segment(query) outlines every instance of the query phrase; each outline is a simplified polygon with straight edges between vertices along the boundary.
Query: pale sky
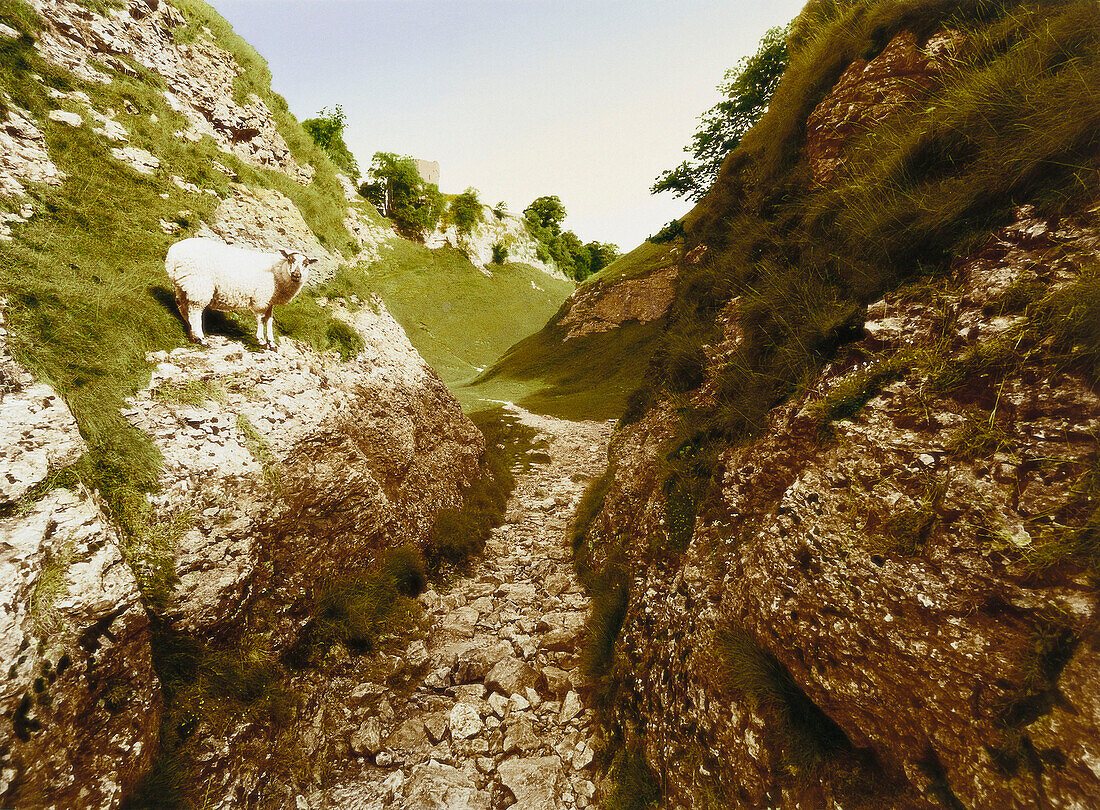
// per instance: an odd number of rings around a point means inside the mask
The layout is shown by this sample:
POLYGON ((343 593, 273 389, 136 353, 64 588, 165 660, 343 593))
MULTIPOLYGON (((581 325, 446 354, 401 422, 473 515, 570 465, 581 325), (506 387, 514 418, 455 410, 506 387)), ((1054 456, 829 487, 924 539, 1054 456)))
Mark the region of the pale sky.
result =
POLYGON ((375 151, 389 151, 440 162, 440 189, 451 194, 475 186, 486 204, 503 200, 517 214, 535 197, 557 193, 569 213, 565 225, 586 241, 614 242, 627 251, 691 206, 666 194, 654 196, 647 191, 657 175, 687 157, 682 151, 697 128, 697 116, 720 100, 715 89, 726 69, 754 50, 765 30, 793 19, 805 0, 213 0, 214 7, 269 61, 275 85, 299 120, 311 117, 323 107, 341 103, 349 119, 344 137, 365 172, 375 151))

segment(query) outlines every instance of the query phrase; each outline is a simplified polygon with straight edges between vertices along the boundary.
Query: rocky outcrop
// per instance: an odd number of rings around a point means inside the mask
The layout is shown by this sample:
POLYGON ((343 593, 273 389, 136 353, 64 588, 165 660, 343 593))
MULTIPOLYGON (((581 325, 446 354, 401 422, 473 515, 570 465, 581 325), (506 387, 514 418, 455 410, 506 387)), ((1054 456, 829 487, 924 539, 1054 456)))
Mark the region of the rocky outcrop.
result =
POLYGON ((50 475, 76 462, 86 450, 86 445, 66 404, 52 387, 44 383, 36 383, 32 375, 11 356, 7 346, 7 332, 4 326, 3 309, 4 301, 0 298, 0 508, 13 506, 50 475))
POLYGON ((482 438, 377 299, 354 312, 340 311, 367 344, 349 363, 284 339, 275 352, 251 352, 236 343, 216 338, 210 351, 185 347, 149 358, 157 364, 149 388, 134 397, 124 416, 152 436, 164 459, 159 495, 154 496, 154 523, 171 528, 178 537, 174 564, 179 583, 168 600, 164 614, 181 630, 206 634, 237 625, 253 591, 263 590, 291 615, 317 579, 360 566, 378 550, 402 543, 423 543, 438 511, 461 505, 461 490, 474 477, 483 447, 482 438), (279 582, 256 581, 257 572, 276 565, 280 571, 279 582))
POLYGON ((119 536, 87 493, 56 489, 18 515, 0 519, 0 589, 2 593, 0 663, 7 674, 0 695, 5 741, 0 759, 0 802, 11 807, 117 807, 130 788, 146 772, 156 752, 161 710, 160 686, 151 663, 149 623, 133 575, 122 557, 119 536))
POLYGON ((814 110, 806 122, 805 154, 816 182, 825 185, 834 180, 844 164, 846 148, 859 136, 867 132, 875 123, 886 119, 925 94, 937 77, 949 68, 959 42, 958 35, 941 31, 930 38, 919 38, 912 32, 902 31, 873 59, 857 59, 850 64, 828 96, 814 110))
POLYGON ((490 273, 494 257, 494 246, 501 245, 507 250, 507 261, 523 263, 537 268, 555 279, 567 280, 552 262, 543 261, 537 254, 539 243, 529 232, 525 223, 521 218, 508 214, 497 216, 489 206, 482 206, 482 220, 468 233, 459 233, 455 226, 450 225, 435 231, 425 239, 425 245, 431 249, 449 245, 463 252, 471 261, 485 272, 490 273))
MULTIPOLYGON (((1095 665, 1096 602, 1091 580, 1069 556, 1058 557, 1048 544, 1095 461, 1094 433, 1100 425, 1100 399, 1080 377, 1041 357, 1042 327, 1023 314, 1003 314, 1007 293, 1030 283, 1046 290, 1073 282, 1100 242, 1100 233, 1073 221, 1045 222, 1022 210, 1018 221, 922 293, 891 296, 870 306, 864 335, 802 395, 771 413, 763 439, 721 450, 715 483, 682 553, 660 553, 636 539, 630 546, 631 596, 620 648, 634 675, 619 719, 627 728, 644 728, 645 758, 662 777, 669 806, 698 806, 709 795, 732 795, 744 807, 790 807, 871 801, 874 807, 1087 807, 1100 802, 1100 775, 1094 770, 1099 693, 1080 675, 1095 665), (857 416, 833 423, 829 403, 864 384, 871 387, 857 416), (1023 363, 1015 374, 996 364, 984 373, 976 358, 999 347, 1023 363), (911 353, 932 346, 943 353, 931 366, 911 353), (898 371, 876 377, 883 363, 899 363, 898 371)), ((675 412, 664 403, 615 436, 610 459, 617 473, 595 530, 605 536, 667 537, 671 526, 660 448, 677 432, 675 412)), ((726 340, 708 353, 717 368, 741 339, 736 301, 722 315, 726 340)), ((715 393, 708 382, 692 397, 702 406, 715 393)))
POLYGON ((207 135, 226 151, 257 167, 280 170, 307 186, 313 175, 312 167, 299 165, 286 143, 266 102, 253 94, 238 105, 236 82, 244 69, 230 53, 215 43, 211 33, 191 22, 170 3, 153 0, 134 0, 118 7, 110 6, 102 16, 71 0, 52 2, 34 0, 31 4, 41 16, 44 26, 37 36, 36 46, 47 60, 90 82, 108 82, 110 77, 97 66, 105 65, 127 74, 135 74, 129 59, 158 74, 165 82, 164 95, 172 108, 186 117, 191 126, 177 135, 195 142, 207 135))
POLYGON ((37 383, 10 356, 0 327, 0 470, 0 666, 6 674, 0 693, 0 804, 15 807, 114 807, 147 768, 155 752, 160 716, 160 686, 152 669, 149 624, 134 577, 122 556, 120 538, 87 490, 54 489, 35 500, 33 493, 49 476, 76 462, 86 446, 64 401, 47 384, 37 383))
POLYGON ((673 301, 678 270, 674 264, 642 276, 605 284, 593 283, 579 287, 563 307, 565 314, 559 321, 559 325, 568 329, 565 340, 611 331, 630 321, 647 323, 658 320, 666 314, 673 301))

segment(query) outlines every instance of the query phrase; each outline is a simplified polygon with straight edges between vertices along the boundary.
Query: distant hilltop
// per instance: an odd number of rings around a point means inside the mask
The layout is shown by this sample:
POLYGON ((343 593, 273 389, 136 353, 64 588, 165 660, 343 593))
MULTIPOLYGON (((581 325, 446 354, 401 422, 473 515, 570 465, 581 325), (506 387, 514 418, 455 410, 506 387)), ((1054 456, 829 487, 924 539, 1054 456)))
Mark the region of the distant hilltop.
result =
POLYGON ((431 161, 416 159, 415 162, 416 167, 422 179, 426 182, 438 186, 439 184, 440 167, 438 161, 431 161))

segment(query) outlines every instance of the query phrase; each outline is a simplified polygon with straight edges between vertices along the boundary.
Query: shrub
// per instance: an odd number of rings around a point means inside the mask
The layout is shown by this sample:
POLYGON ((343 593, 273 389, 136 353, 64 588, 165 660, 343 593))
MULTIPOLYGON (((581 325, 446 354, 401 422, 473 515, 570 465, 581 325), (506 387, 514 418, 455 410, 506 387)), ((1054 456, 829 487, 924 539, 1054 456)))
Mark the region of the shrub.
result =
POLYGON ((483 209, 476 189, 470 187, 453 199, 448 210, 448 219, 456 228, 459 234, 467 235, 478 225, 483 221, 483 209))
POLYGON ((336 166, 354 181, 358 181, 360 172, 357 162, 344 141, 343 136, 346 124, 346 116, 341 105, 337 104, 333 109, 323 108, 315 118, 303 120, 301 124, 303 128, 313 139, 316 144, 326 152, 336 166))
POLYGON ((368 173, 369 181, 360 186, 360 193, 378 207, 384 215, 391 218, 402 232, 409 237, 422 240, 438 223, 443 210, 444 202, 437 186, 423 180, 412 157, 383 152, 376 152, 368 173))
POLYGON ((507 261, 509 254, 508 247, 501 242, 498 242, 493 245, 492 252, 492 262, 495 264, 502 265, 507 261))
POLYGON ((647 242, 658 244, 670 242, 684 234, 684 226, 682 220, 672 220, 664 226, 655 234, 647 237, 647 242))

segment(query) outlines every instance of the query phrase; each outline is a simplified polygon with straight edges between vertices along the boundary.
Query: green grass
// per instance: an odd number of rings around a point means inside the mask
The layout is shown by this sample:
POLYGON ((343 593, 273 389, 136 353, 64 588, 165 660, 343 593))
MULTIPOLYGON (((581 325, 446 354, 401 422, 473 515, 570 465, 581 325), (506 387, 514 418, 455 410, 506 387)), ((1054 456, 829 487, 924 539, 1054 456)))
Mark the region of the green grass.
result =
POLYGON ((818 422, 820 434, 825 435, 830 424, 836 421, 855 418, 866 403, 879 394, 886 385, 902 377, 907 369, 905 358, 898 356, 873 363, 866 368, 846 377, 820 400, 813 404, 810 409, 812 414, 818 422))
MULTIPOLYGON (((467 408, 480 406, 477 399, 513 401, 529 410, 572 419, 611 419, 622 415, 632 391, 636 390, 646 371, 657 346, 656 339, 665 325, 662 320, 645 324, 630 322, 607 332, 565 340, 569 330, 559 325, 566 312, 563 306, 540 330, 511 346, 468 386, 455 390, 467 408)), ((644 243, 581 283, 581 289, 591 290, 642 277, 661 269, 675 267, 682 240, 666 244, 644 243)))
POLYGON ((715 676, 721 688, 740 694, 768 722, 768 731, 779 743, 783 767, 794 778, 805 782, 819 774, 836 754, 851 751, 851 745, 842 729, 808 698, 778 659, 765 650, 743 628, 729 627, 720 632, 715 639, 714 650, 718 671, 715 676))
POLYGON ((964 416, 964 424, 952 434, 945 446, 946 451, 959 458, 970 459, 983 459, 992 457, 996 453, 1011 449, 1014 443, 1011 437, 996 420, 996 414, 982 411, 968 411, 964 416))
POLYGON ((608 782, 610 786, 600 805, 601 810, 649 810, 660 806, 661 792, 655 777, 647 764, 640 746, 621 749, 615 754, 607 771, 608 782))
POLYGON ((427 587, 426 563, 419 550, 407 546, 387 550, 371 565, 322 583, 315 591, 313 617, 295 648, 286 657, 296 667, 319 662, 333 645, 341 644, 358 654, 376 651, 390 639, 405 634, 414 627, 422 612, 414 598, 427 587))
MULTIPOLYGON (((315 182, 305 188, 279 172, 257 169, 217 149, 209 137, 196 144, 175 138, 172 133, 188 125, 164 100, 160 77, 136 65, 137 77, 114 73, 109 84, 86 83, 42 61, 30 41, 41 23, 25 3, 9 0, 0 5, 2 19, 28 36, 0 41, 0 86, 11 103, 29 111, 41 124, 53 160, 67 176, 61 187, 27 185, 36 216, 14 230, 14 238, 0 254, 0 292, 5 298, 10 347, 18 359, 65 396, 90 449, 75 471, 88 485, 102 492, 116 520, 126 529, 141 521, 125 513, 155 488, 161 460, 149 437, 126 424, 119 413, 125 398, 149 382, 146 352, 172 349, 186 342, 162 265, 171 238, 162 232, 160 220, 183 223, 186 236, 212 215, 219 197, 187 194, 167 180, 172 173, 222 196, 229 194, 229 179, 211 166, 217 160, 238 173, 243 183, 277 189, 292 198, 323 245, 339 252, 350 253, 353 244, 343 225, 346 206, 330 162, 294 121, 281 98, 271 92, 266 65, 208 6, 196 0, 183 0, 178 4, 191 19, 205 23, 245 67, 238 84, 265 99, 296 158, 316 168, 315 182), (87 92, 97 109, 113 107, 130 134, 130 143, 158 155, 163 167, 153 176, 141 176, 109 156, 109 144, 87 127, 73 128, 48 120, 44 114, 56 104, 45 93, 48 87, 87 92)), ((297 308, 276 315, 289 329, 322 348, 334 347, 346 354, 355 350, 354 340, 325 312, 309 311, 311 302, 303 295, 297 308)))
MULTIPOLYGON (((362 270, 365 288, 378 293, 393 316, 404 327, 412 343, 448 386, 455 387, 472 379, 511 346, 533 332, 553 314, 573 289, 572 283, 554 279, 526 265, 511 263, 492 266, 493 278, 487 277, 457 250, 447 247, 432 250, 405 240, 393 240, 392 249, 382 248, 382 259, 362 270)), ((346 280, 329 286, 333 289, 354 289, 346 280)))
POLYGON ((35 634, 44 639, 63 629, 63 621, 56 607, 56 601, 67 594, 67 576, 72 561, 71 540, 55 551, 46 553, 31 595, 29 611, 35 634))
POLYGON ((152 391, 153 398, 171 404, 186 404, 201 408, 207 401, 224 402, 226 397, 226 392, 218 382, 208 379, 191 379, 181 382, 165 381, 152 391))
POLYGON ((631 322, 615 329, 566 341, 564 337, 568 330, 558 324, 556 316, 547 326, 514 346, 470 386, 455 391, 461 400, 467 397, 510 400, 529 410, 574 419, 611 419, 621 414, 631 393, 648 368, 655 342, 663 326, 662 320, 643 324, 631 322))
POLYGON ((683 246, 683 239, 676 238, 668 242, 660 243, 644 242, 633 250, 621 256, 597 273, 585 279, 581 286, 587 288, 599 285, 610 285, 622 281, 645 276, 662 269, 676 268, 679 257, 679 253, 683 246))
POLYGON ((235 724, 245 722, 260 724, 270 737, 278 741, 296 711, 295 699, 286 686, 286 671, 273 654, 268 640, 261 634, 247 634, 229 641, 213 642, 179 633, 154 618, 153 662, 165 694, 165 711, 160 728, 159 753, 150 770, 123 801, 121 806, 127 810, 183 810, 206 806, 205 787, 197 782, 197 765, 194 759, 199 730, 221 732, 235 724))
POLYGON ((193 515, 187 511, 154 519, 147 506, 141 513, 142 517, 135 530, 125 534, 122 548, 124 556, 135 577, 137 585, 148 607, 154 611, 162 611, 167 607, 173 591, 179 580, 176 571, 176 556, 180 540, 193 527, 193 515))
MULTIPOLYGON (((750 441, 765 429, 770 409, 804 390, 842 345, 860 338, 865 304, 913 279, 940 274, 1012 216, 1013 206, 1030 202, 1046 215, 1068 210, 1097 191, 1095 164, 1100 90, 1100 11, 1094 3, 962 3, 937 0, 859 1, 833 7, 810 26, 795 24, 803 39, 764 117, 729 158, 714 189, 686 219, 686 249, 701 243, 710 248, 697 265, 685 265, 664 344, 670 347, 649 370, 642 390, 631 399, 630 419, 663 392, 673 395, 699 380, 689 349, 719 339, 715 316, 729 299, 740 296, 739 321, 745 337, 734 356, 716 373, 716 403, 685 414, 680 441, 709 444, 750 441), (966 31, 969 37, 953 68, 924 90, 919 102, 880 122, 850 144, 845 171, 827 188, 814 188, 801 154, 805 120, 853 58, 873 58, 899 29, 928 32, 945 25, 966 31)), ((1018 342, 1007 337, 979 345, 961 358, 946 358, 932 376, 933 389, 950 394, 975 383, 992 384, 1020 362, 1018 342)), ((890 360, 846 381, 817 407, 821 426, 856 414, 871 395, 903 370, 890 360)), ((1087 307, 1082 307, 1078 330, 1089 331, 1087 307)))

